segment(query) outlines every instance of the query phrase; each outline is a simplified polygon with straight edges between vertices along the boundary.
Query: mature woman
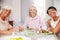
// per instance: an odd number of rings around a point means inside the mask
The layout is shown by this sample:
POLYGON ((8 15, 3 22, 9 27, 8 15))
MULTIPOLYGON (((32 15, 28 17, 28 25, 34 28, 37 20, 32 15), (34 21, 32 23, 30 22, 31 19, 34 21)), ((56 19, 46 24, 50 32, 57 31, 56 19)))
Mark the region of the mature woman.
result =
POLYGON ((6 6, 2 8, 0 15, 0 35, 3 34, 11 34, 13 30, 12 26, 10 25, 7 19, 7 18, 11 13, 11 8, 7 6, 6 6))
POLYGON ((40 30, 41 28, 45 30, 47 29, 45 22, 42 20, 42 18, 37 15, 37 10, 35 6, 31 6, 29 9, 29 19, 26 21, 24 26, 28 28, 31 28, 36 30, 40 30))

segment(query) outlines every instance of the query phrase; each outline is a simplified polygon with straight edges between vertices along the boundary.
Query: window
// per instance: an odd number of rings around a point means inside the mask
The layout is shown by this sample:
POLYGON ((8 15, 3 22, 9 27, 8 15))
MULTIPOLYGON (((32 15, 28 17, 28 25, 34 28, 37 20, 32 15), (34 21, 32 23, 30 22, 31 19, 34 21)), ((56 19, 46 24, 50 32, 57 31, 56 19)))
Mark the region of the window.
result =
POLYGON ((38 7, 37 8, 37 12, 38 10, 37 14, 40 16, 44 17, 45 15, 45 0, 33 0, 34 6, 38 7))

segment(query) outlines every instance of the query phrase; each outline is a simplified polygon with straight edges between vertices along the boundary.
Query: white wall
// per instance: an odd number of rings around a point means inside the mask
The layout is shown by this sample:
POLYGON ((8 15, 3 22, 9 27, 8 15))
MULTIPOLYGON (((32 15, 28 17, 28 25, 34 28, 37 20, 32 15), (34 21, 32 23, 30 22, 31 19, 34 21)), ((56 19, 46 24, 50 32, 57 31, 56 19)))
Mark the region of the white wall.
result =
POLYGON ((45 5, 46 1, 45 3, 46 0, 34 0, 34 2, 33 0, 34 4, 37 8, 37 15, 42 16, 40 17, 45 18, 45 13, 46 15, 45 10, 45 5))
POLYGON ((13 17, 12 17, 14 21, 21 21, 21 0, 12 0, 13 2, 13 17))
POLYGON ((59 15, 60 17, 60 0, 54 0, 53 4, 54 3, 53 7, 54 6, 55 6, 57 10, 57 15, 59 15))
POLYGON ((46 4, 45 7, 46 5, 45 9, 46 8, 45 12, 46 10, 45 19, 46 21, 50 18, 48 14, 47 16, 47 9, 51 6, 53 6, 53 0, 46 0, 46 4))
POLYGON ((28 16, 29 11, 28 13, 29 9, 29 8, 32 4, 32 0, 21 0, 21 11, 22 9, 21 13, 22 11, 21 15, 21 19, 23 23, 25 20, 27 20, 28 16))

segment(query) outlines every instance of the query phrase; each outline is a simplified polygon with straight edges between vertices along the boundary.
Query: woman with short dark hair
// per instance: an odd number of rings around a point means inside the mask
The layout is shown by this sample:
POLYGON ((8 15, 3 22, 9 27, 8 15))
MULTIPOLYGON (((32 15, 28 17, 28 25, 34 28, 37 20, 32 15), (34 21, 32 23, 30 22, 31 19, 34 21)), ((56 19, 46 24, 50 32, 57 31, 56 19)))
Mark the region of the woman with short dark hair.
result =
POLYGON ((47 14, 52 18, 48 20, 48 27, 49 25, 48 30, 50 31, 54 33, 54 34, 58 34, 60 31, 60 17, 56 15, 57 13, 57 9, 54 7, 52 6, 48 8, 47 13, 47 14))

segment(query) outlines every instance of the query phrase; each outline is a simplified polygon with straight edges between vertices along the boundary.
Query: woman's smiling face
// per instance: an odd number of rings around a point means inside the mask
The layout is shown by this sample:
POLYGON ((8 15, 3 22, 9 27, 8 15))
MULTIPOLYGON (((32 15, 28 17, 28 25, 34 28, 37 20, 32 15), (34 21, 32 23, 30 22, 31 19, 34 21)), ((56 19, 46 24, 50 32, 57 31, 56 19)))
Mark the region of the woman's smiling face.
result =
POLYGON ((29 14, 31 17, 35 17, 37 13, 36 7, 32 6, 29 10, 29 14))
POLYGON ((57 11, 53 9, 49 9, 48 12, 49 16, 54 17, 56 16, 56 13, 57 11))
POLYGON ((2 9, 2 14, 4 17, 8 17, 10 15, 11 11, 11 10, 2 9))

